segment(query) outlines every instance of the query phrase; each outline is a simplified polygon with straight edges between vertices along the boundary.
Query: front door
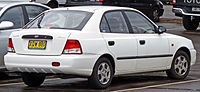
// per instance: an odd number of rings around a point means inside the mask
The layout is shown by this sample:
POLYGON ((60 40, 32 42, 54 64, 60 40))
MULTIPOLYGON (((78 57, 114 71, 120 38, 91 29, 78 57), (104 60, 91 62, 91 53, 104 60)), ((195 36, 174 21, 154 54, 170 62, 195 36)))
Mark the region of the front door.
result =
POLYGON ((125 15, 126 14, 128 19, 130 22, 131 27, 133 31, 133 38, 137 39, 138 48, 137 63, 137 70, 146 71, 163 70, 161 69, 166 68, 167 62, 171 59, 172 55, 169 54, 169 43, 167 37, 166 38, 165 34, 158 34, 156 31, 157 27, 141 14, 137 12, 129 11, 125 11, 125 15))

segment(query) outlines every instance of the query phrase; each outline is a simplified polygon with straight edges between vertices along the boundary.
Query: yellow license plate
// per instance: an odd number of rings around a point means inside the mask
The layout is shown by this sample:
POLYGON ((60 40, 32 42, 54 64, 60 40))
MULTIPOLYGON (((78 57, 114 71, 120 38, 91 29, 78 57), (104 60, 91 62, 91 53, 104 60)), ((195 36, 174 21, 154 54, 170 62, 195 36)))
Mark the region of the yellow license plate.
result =
POLYGON ((28 49, 46 49, 46 47, 47 41, 42 41, 30 40, 28 45, 28 49))

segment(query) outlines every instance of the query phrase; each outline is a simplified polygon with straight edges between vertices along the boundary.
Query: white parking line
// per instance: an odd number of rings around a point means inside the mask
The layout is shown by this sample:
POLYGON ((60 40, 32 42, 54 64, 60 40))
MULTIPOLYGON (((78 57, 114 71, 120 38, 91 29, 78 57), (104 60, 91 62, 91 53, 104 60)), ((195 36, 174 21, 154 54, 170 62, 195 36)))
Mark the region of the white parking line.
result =
MULTIPOLYGON (((154 85, 142 87, 136 88, 132 88, 120 90, 112 91, 110 92, 119 92, 132 91, 144 89, 151 88, 159 87, 166 86, 174 85, 181 84, 189 83, 194 82, 199 82, 200 80, 200 79, 195 79, 197 80, 192 80, 177 82, 162 84, 154 85)), ((17 83, 12 83, 4 84, 0 84, 0 87, 9 86, 15 85, 19 85, 24 84, 24 82, 21 82, 17 83)), ((52 79, 46 79, 45 81, 57 80, 61 78, 54 78, 52 79)))
POLYGON ((183 84, 187 83, 196 82, 200 81, 200 79, 195 79, 197 80, 191 80, 178 82, 168 83, 164 84, 154 85, 142 87, 136 88, 132 88, 120 90, 112 91, 110 92, 119 92, 132 91, 144 89, 151 88, 159 87, 166 86, 175 85, 179 84, 183 84))
MULTIPOLYGON (((16 85, 20 85, 25 83, 23 82, 20 82, 16 83, 10 83, 4 84, 0 84, 0 87, 9 86, 16 85)), ((61 78, 53 78, 51 79, 47 79, 44 81, 48 81, 57 80, 61 78)))
POLYGON ((20 83, 14 83, 4 84, 0 84, 0 87, 8 86, 17 85, 23 84, 23 82, 18 82, 20 83))

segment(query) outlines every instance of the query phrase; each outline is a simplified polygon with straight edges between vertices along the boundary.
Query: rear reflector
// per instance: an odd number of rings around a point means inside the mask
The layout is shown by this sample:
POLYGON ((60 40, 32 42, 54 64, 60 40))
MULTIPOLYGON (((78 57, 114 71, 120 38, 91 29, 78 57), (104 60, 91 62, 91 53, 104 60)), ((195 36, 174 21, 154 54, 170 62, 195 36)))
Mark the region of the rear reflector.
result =
POLYGON ((58 62, 52 62, 52 66, 60 66, 60 63, 58 62))
POLYGON ((15 52, 14 47, 12 41, 11 37, 10 39, 9 37, 8 44, 8 52, 16 53, 15 52))
POLYGON ((82 51, 81 46, 78 40, 68 40, 63 51, 63 54, 82 54, 82 51))

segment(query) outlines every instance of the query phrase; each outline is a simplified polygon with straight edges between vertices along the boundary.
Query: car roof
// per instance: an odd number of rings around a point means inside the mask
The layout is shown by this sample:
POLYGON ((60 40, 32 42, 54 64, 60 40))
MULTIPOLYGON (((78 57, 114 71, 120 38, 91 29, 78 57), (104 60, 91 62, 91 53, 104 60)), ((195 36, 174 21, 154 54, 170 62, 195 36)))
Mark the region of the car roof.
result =
POLYGON ((105 11, 112 10, 124 10, 122 9, 131 10, 136 10, 136 9, 125 7, 110 6, 109 6, 76 6, 72 7, 66 7, 62 8, 50 9, 53 10, 78 10, 82 11, 93 12, 94 13, 96 11, 101 10, 105 11))

